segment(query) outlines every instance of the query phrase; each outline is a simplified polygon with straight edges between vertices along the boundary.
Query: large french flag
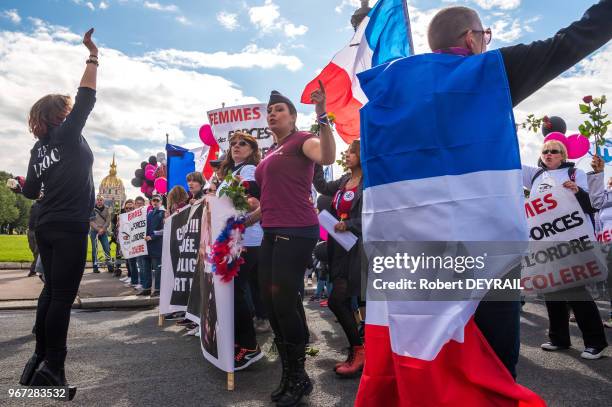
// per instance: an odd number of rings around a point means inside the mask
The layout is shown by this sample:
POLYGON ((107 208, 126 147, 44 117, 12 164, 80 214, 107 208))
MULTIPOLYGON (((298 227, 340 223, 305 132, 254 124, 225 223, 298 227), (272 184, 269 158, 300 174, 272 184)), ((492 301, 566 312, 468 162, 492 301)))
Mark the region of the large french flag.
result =
MULTIPOLYGON (((364 176, 363 230, 364 246, 383 243, 443 241, 452 242, 526 242, 528 235, 524 213, 519 148, 516 136, 508 83, 500 53, 495 51, 471 57, 431 54, 406 57, 359 74, 362 88, 369 101, 361 110, 361 157, 364 176)), ((542 399, 530 390, 517 384, 477 327, 473 317, 479 301, 376 301, 368 299, 366 318, 366 360, 356 401, 356 406, 429 406, 433 407, 478 406, 544 406, 542 399)), ((521 253, 518 249, 487 260, 488 276, 501 275, 517 263, 521 253)))
POLYGON ((359 137, 359 109, 368 101, 361 89, 356 74, 376 66, 413 53, 408 15, 405 0, 379 0, 360 24, 349 44, 336 54, 331 61, 316 78, 306 85, 301 97, 301 103, 311 104, 310 96, 313 91, 319 88, 319 79, 324 84, 327 96, 327 110, 336 116, 335 125, 337 132, 347 144, 359 137))

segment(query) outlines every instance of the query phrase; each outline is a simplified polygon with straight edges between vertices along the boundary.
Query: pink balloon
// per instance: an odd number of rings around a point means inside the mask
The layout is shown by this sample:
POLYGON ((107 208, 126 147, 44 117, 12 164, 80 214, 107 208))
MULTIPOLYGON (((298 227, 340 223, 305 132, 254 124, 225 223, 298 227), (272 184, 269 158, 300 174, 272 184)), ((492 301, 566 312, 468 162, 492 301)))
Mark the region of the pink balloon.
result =
POLYGON ((167 191, 167 179, 163 177, 162 177, 155 179, 154 186, 156 191, 161 194, 165 194, 167 191))
POLYGON ((585 137, 579 134, 574 134, 569 136, 568 136, 565 144, 567 148, 568 156, 569 159, 576 159, 584 156, 589 151, 590 145, 589 140, 585 137))
POLYGON ((566 144, 567 139, 566 138, 564 134, 559 132, 551 132, 544 138, 544 142, 550 141, 552 140, 556 140, 564 144, 566 144))
POLYGON ((151 164, 147 164, 145 167, 144 171, 144 175, 146 179, 151 180, 155 179, 155 175, 156 167, 151 164))
POLYGON ((209 124, 205 124, 200 128, 199 133, 199 135, 201 140, 205 145, 212 146, 217 145, 217 142, 213 134, 211 126, 209 124))
POLYGON ((143 183, 140 188, 140 190, 143 194, 146 193, 147 189, 147 184, 145 183, 143 183))

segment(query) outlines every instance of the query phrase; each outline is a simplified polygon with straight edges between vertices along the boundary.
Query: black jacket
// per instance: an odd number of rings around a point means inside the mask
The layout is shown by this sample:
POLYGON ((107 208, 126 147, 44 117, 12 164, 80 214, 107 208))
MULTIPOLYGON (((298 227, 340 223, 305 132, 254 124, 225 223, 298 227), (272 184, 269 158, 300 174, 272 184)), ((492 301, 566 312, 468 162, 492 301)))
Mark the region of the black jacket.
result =
MULTIPOLYGON (((348 275, 348 294, 352 296, 360 296, 365 300, 365 293, 367 274, 367 262, 364 256, 362 236, 362 201, 363 183, 360 182, 352 202, 349 219, 345 220, 348 230, 355 234, 358 238, 357 242, 347 254, 346 263, 341 267, 347 267, 348 270, 338 270, 339 265, 334 264, 335 255, 334 250, 343 250, 340 246, 333 244, 334 240, 330 235, 327 246, 330 272, 332 282, 340 273, 348 275)), ((321 194, 329 196, 334 196, 339 190, 343 189, 350 178, 350 174, 346 174, 337 180, 329 182, 325 181, 321 165, 316 165, 313 180, 313 184, 316 190, 321 194)), ((336 210, 332 207, 331 214, 337 216, 336 210)))

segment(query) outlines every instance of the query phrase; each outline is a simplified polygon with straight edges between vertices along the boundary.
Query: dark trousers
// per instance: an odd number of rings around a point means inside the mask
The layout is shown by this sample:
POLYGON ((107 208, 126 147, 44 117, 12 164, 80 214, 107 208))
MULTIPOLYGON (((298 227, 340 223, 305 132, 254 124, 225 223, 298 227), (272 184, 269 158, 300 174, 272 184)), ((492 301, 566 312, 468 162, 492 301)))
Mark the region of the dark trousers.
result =
POLYGON ((88 225, 85 223, 67 222, 65 223, 50 223, 39 226, 36 231, 36 237, 44 270, 45 284, 38 300, 35 329, 36 333, 36 353, 44 356, 50 366, 59 369, 63 369, 67 350, 66 344, 72 304, 76 296, 84 270, 87 248, 88 225))
POLYGON ((516 366, 518 362, 520 347, 520 301, 482 301, 477 308, 475 315, 475 321, 480 330, 498 357, 508 370, 513 377, 516 378, 516 366))
POLYGON ((362 342, 358 332, 357 321, 356 323, 352 301, 353 297, 348 294, 348 282, 346 278, 338 277, 333 280, 333 286, 334 288, 329 298, 328 305, 331 311, 333 312, 347 337, 350 346, 358 346, 362 345, 362 342))
POLYGON ((250 293, 249 279, 251 274, 257 266, 259 253, 259 247, 246 247, 246 251, 241 254, 245 261, 240 267, 239 273, 234 279, 234 308, 235 330, 235 343, 244 348, 251 349, 255 349, 257 344, 256 335, 253 324, 253 316, 251 306, 249 303, 250 293))
POLYGON ((571 293, 566 292, 545 295, 546 304, 549 320, 549 339, 553 344, 561 346, 571 346, 569 327, 569 315, 568 304, 573 311, 579 328, 583 336, 584 346, 602 349, 607 346, 607 340, 597 306, 588 292, 583 288, 571 289, 571 293), (572 301, 567 301, 560 299, 571 295, 572 301))
POLYGON ((38 247, 36 242, 35 231, 29 229, 27 233, 28 244, 33 256, 33 260, 30 267, 30 273, 34 273, 35 271, 37 260, 39 253, 38 247))
POLYGON ((303 284, 304 272, 310 260, 317 239, 289 236, 265 232, 260 250, 259 273, 259 279, 262 298, 267 309, 270 323, 276 337, 280 341, 295 344, 305 344, 307 336, 306 322, 302 303, 299 293, 300 288, 303 284))

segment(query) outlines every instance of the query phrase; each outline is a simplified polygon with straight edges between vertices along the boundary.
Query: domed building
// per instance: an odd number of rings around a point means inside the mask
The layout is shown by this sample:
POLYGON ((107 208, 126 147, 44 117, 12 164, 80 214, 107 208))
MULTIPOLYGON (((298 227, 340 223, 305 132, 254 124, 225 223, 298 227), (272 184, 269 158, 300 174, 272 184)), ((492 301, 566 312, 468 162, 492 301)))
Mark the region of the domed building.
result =
POLYGON ((115 213, 118 213, 123 204, 126 199, 125 189, 121 180, 117 175, 115 159, 115 155, 113 153, 113 160, 110 166, 109 175, 104 178, 100 183, 99 194, 103 196, 106 204, 109 208, 113 208, 115 213))

